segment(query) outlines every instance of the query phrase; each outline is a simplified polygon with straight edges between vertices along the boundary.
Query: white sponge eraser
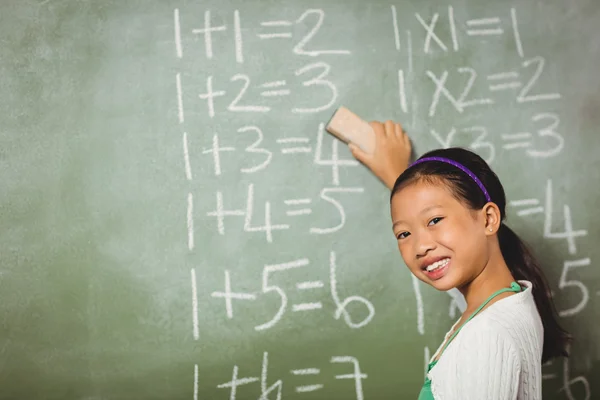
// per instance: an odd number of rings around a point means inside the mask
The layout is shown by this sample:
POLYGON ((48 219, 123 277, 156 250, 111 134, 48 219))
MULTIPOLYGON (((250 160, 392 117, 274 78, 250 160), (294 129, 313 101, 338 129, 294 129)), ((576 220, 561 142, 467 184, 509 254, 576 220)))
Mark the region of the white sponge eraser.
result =
POLYGON ((364 151, 373 154, 375 147, 375 135, 370 125, 346 108, 342 106, 337 109, 326 126, 327 131, 346 143, 352 143, 358 146, 364 151))

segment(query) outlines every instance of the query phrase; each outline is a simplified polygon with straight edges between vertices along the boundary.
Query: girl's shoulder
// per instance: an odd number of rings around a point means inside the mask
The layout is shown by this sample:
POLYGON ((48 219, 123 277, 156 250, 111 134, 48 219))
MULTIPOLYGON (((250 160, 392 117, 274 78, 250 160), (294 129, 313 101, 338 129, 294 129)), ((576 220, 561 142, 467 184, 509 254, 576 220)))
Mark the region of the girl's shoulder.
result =
POLYGON ((533 297, 531 282, 526 281, 518 281, 524 288, 524 290, 511 296, 502 299, 494 303, 482 311, 467 324, 463 327, 464 339, 473 335, 483 335, 493 333, 492 337, 505 339, 508 341, 513 341, 518 348, 522 347, 524 343, 530 343, 534 342, 540 344, 540 350, 543 343, 543 325, 533 297))

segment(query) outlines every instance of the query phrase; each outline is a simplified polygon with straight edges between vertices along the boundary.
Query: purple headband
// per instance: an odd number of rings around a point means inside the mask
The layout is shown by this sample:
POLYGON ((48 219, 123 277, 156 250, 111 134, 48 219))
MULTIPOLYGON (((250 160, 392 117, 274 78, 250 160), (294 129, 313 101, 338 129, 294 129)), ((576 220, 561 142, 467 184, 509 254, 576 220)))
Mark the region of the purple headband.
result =
POLYGON ((409 168, 417 164, 428 161, 437 161, 446 163, 454 166, 460 169, 464 172, 471 178, 472 178, 482 191, 487 201, 491 203, 491 199, 483 183, 479 180, 477 176, 467 168, 461 164, 453 160, 447 158, 441 157, 426 157, 417 160, 409 165, 408 169, 409 168))

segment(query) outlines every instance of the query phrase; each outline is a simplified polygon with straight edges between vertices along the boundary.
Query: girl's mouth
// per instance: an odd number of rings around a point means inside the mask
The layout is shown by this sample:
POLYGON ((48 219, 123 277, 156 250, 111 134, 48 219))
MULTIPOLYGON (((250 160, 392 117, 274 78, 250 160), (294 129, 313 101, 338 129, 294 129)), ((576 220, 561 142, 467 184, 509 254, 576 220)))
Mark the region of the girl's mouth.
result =
POLYGON ((423 270, 426 275, 432 280, 437 280, 441 278, 445 275, 448 270, 451 263, 450 258, 447 258, 440 260, 429 265, 423 270))

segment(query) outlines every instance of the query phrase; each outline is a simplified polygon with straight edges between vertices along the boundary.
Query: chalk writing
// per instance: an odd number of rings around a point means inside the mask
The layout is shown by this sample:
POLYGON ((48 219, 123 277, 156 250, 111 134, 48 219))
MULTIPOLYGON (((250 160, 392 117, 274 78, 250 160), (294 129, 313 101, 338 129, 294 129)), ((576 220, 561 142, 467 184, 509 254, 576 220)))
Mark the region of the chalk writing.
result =
MULTIPOLYGON (((281 263, 264 265, 262 272, 261 289, 257 292, 241 292, 232 290, 231 274, 229 270, 225 270, 224 291, 212 291, 211 297, 224 300, 227 319, 234 319, 233 301, 251 301, 255 303, 264 299, 277 299, 277 311, 265 321, 254 326, 254 330, 263 331, 273 328, 284 316, 288 310, 289 296, 286 288, 275 283, 272 281, 278 276, 294 270, 304 270, 308 268, 310 263, 309 258, 300 258, 281 263)), ((336 253, 331 250, 329 258, 329 284, 330 294, 335 306, 333 316, 336 321, 342 319, 350 329, 359 329, 370 323, 375 315, 375 309, 372 303, 364 297, 357 295, 351 295, 345 298, 340 297, 340 290, 338 280, 336 253), (365 307, 366 313, 361 313, 361 317, 352 317, 349 307, 356 313, 358 303, 365 307)), ((295 302, 290 305, 293 313, 324 310, 323 302, 319 301, 310 301, 308 302, 295 302)), ((296 290, 302 292, 322 289, 326 286, 320 279, 311 281, 300 281, 295 283, 296 290)), ((193 297, 197 300, 197 293, 193 297)))
MULTIPOLYGON (((238 389, 244 393, 242 398, 253 398, 255 397, 259 400, 266 400, 271 398, 282 399, 282 391, 284 380, 280 378, 268 387, 269 359, 269 352, 263 352, 261 371, 260 376, 251 376, 239 377, 239 367, 236 363, 233 367, 231 378, 229 381, 217 385, 217 389, 229 389, 229 400, 236 400, 238 395, 238 389), (257 397, 257 389, 251 390, 247 386, 258 382, 260 382, 260 392, 257 397), (277 397, 270 397, 271 394, 277 397)), ((351 380, 354 384, 354 395, 356 400, 364 400, 364 394, 362 381, 369 377, 362 371, 358 359, 352 356, 345 355, 341 356, 333 356, 329 359, 329 363, 335 365, 340 365, 339 369, 343 371, 342 364, 350 364, 352 369, 350 373, 339 373, 329 378, 337 380, 351 380)), ((296 368, 289 371, 290 375, 297 379, 287 378, 296 381, 317 379, 321 382, 328 377, 322 378, 320 368, 312 367, 306 368, 296 368)), ((295 393, 305 393, 314 392, 323 389, 325 385, 324 383, 311 383, 294 386, 295 393)), ((277 372, 281 377, 281 371, 277 372)))

